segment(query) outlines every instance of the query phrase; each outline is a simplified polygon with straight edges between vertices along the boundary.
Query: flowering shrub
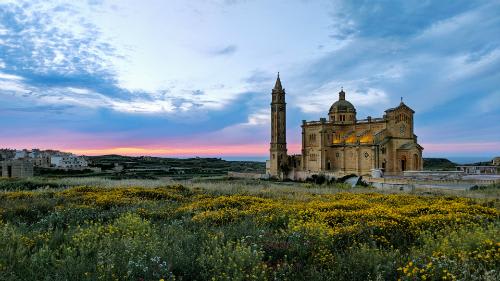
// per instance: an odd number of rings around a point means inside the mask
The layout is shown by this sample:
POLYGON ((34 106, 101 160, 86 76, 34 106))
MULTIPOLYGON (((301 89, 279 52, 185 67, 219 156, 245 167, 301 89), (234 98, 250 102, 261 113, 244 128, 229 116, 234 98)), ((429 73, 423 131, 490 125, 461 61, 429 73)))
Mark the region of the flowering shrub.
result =
POLYGON ((496 269, 500 268, 500 242, 492 239, 498 239, 498 228, 494 225, 490 225, 486 228, 474 227, 471 229, 460 229, 452 232, 430 233, 426 233, 422 239, 425 244, 423 247, 415 248, 414 252, 419 254, 415 255, 404 265, 398 268, 402 280, 484 280, 486 276, 497 281, 500 277, 500 273, 496 269))
POLYGON ((257 195, 235 193, 224 195, 213 191, 175 185, 162 187, 113 187, 81 186, 67 189, 0 192, 0 280, 248 280, 397 280, 499 280, 500 264, 500 226, 498 200, 484 200, 445 196, 422 196, 407 194, 382 194, 374 192, 357 193, 315 194, 310 189, 296 188, 278 194, 268 189, 257 195))
POLYGON ((339 239, 347 236, 351 240, 362 242, 373 241, 382 246, 401 246, 413 241, 425 230, 435 230, 452 227, 452 228, 489 222, 497 220, 500 213, 495 209, 481 206, 468 199, 457 198, 452 200, 436 197, 427 197, 407 195, 384 195, 372 193, 364 194, 341 193, 336 195, 326 195, 319 199, 314 199, 304 202, 236 195, 205 198, 186 205, 178 210, 193 214, 192 221, 220 225, 227 224, 247 218, 253 218, 257 223, 272 224, 278 221, 288 222, 286 228, 291 232, 298 232, 327 235, 339 239))
POLYGON ((225 243, 217 235, 208 240, 204 249, 198 260, 203 270, 203 276, 205 280, 225 280, 229 281, 236 280, 267 280, 267 266, 262 261, 264 254, 256 245, 248 245, 243 241, 229 241, 225 243))

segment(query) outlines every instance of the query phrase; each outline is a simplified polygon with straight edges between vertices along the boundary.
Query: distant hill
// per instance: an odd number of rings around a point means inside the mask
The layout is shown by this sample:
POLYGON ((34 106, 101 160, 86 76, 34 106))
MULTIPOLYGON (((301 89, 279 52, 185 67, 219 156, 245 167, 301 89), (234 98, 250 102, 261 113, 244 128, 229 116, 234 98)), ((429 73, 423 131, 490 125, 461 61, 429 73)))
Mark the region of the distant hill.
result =
POLYGON ((455 170, 458 164, 451 161, 445 158, 423 158, 424 162, 423 165, 424 170, 455 170))
POLYGON ((199 157, 183 159, 175 158, 168 158, 144 156, 137 157, 114 155, 105 155, 101 156, 86 156, 91 167, 99 167, 104 171, 114 171, 114 177, 119 178, 153 178, 162 177, 189 178, 199 176, 212 176, 225 175, 229 171, 237 172, 260 173, 265 173, 265 163, 253 161, 228 161, 218 158, 203 158, 199 157))

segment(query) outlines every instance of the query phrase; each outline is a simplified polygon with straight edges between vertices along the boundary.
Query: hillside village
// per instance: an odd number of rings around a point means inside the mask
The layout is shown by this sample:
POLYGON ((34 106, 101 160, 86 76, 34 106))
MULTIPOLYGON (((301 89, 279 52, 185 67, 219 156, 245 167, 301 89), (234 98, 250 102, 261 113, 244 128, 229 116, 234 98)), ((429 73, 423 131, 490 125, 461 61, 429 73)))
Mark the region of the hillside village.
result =
POLYGON ((102 176, 115 179, 134 178, 150 179, 163 177, 178 178, 190 178, 198 176, 223 176, 230 172, 262 173, 266 170, 264 162, 246 161, 228 161, 218 158, 206 158, 196 157, 184 159, 143 156, 135 157, 115 155, 91 156, 78 156, 71 153, 54 150, 44 150, 36 149, 28 150, 0 149, 0 177, 7 178, 26 178, 40 176, 102 176))
POLYGON ((34 168, 36 167, 40 168, 66 170, 84 170, 89 168, 85 157, 75 155, 71 153, 63 152, 55 150, 45 150, 35 149, 29 150, 25 149, 21 150, 7 149, 0 149, 0 175, 7 178, 26 177, 32 177, 34 174, 34 168))

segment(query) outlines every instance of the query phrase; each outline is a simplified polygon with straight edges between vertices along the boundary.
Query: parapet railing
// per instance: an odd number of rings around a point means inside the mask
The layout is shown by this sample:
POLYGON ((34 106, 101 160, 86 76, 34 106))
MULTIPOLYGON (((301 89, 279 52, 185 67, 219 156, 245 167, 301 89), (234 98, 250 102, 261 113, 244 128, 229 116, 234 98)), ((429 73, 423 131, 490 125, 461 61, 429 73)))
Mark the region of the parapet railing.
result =
MULTIPOLYGON (((342 124, 342 122, 337 122, 331 121, 324 119, 326 120, 314 121, 307 121, 303 120, 302 124, 309 125, 331 124, 342 124)), ((372 118, 370 119, 364 119, 356 120, 356 123, 371 123, 382 122, 386 120, 387 119, 381 118, 372 118)))

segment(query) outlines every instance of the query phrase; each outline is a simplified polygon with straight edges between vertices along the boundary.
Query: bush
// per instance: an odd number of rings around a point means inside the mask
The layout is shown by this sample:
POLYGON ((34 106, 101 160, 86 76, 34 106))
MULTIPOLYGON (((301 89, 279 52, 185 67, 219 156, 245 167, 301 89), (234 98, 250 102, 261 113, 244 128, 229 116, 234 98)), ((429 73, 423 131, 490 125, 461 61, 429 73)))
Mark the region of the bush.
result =
POLYGON ((0 191, 2 190, 7 191, 34 190, 42 188, 60 188, 64 186, 57 183, 53 183, 45 180, 27 179, 0 179, 0 191))
POLYGON ((498 225, 491 224, 485 227, 481 226, 476 226, 454 230, 445 230, 437 232, 429 232, 423 235, 421 239, 421 245, 413 247, 410 258, 399 269, 401 280, 500 280, 500 272, 496 269, 500 268, 500 244, 498 241, 498 225))
POLYGON ((326 179, 325 175, 321 174, 317 175, 315 174, 310 177, 306 178, 305 182, 314 183, 320 185, 326 182, 327 182, 327 177, 326 179))
POLYGON ((198 259, 203 271, 202 276, 204 280, 263 280, 267 280, 267 268, 266 264, 262 262, 263 256, 263 252, 254 245, 247 245, 242 241, 232 241, 224 242, 219 236, 213 236, 207 243, 203 252, 198 259))
POLYGON ((164 186, 164 181, 148 185, 146 181, 98 182, 86 180, 70 181, 71 186, 77 182, 83 186, 60 190, 0 191, 0 280, 195 280, 439 280, 443 278, 466 280, 498 280, 500 244, 499 236, 500 222, 496 200, 462 198, 451 196, 420 196, 412 194, 383 194, 373 191, 360 193, 340 192, 336 189, 308 189, 287 184, 266 184, 258 189, 250 189, 256 182, 244 181, 225 186, 220 183, 211 183, 207 189, 186 187, 181 185, 164 186))

